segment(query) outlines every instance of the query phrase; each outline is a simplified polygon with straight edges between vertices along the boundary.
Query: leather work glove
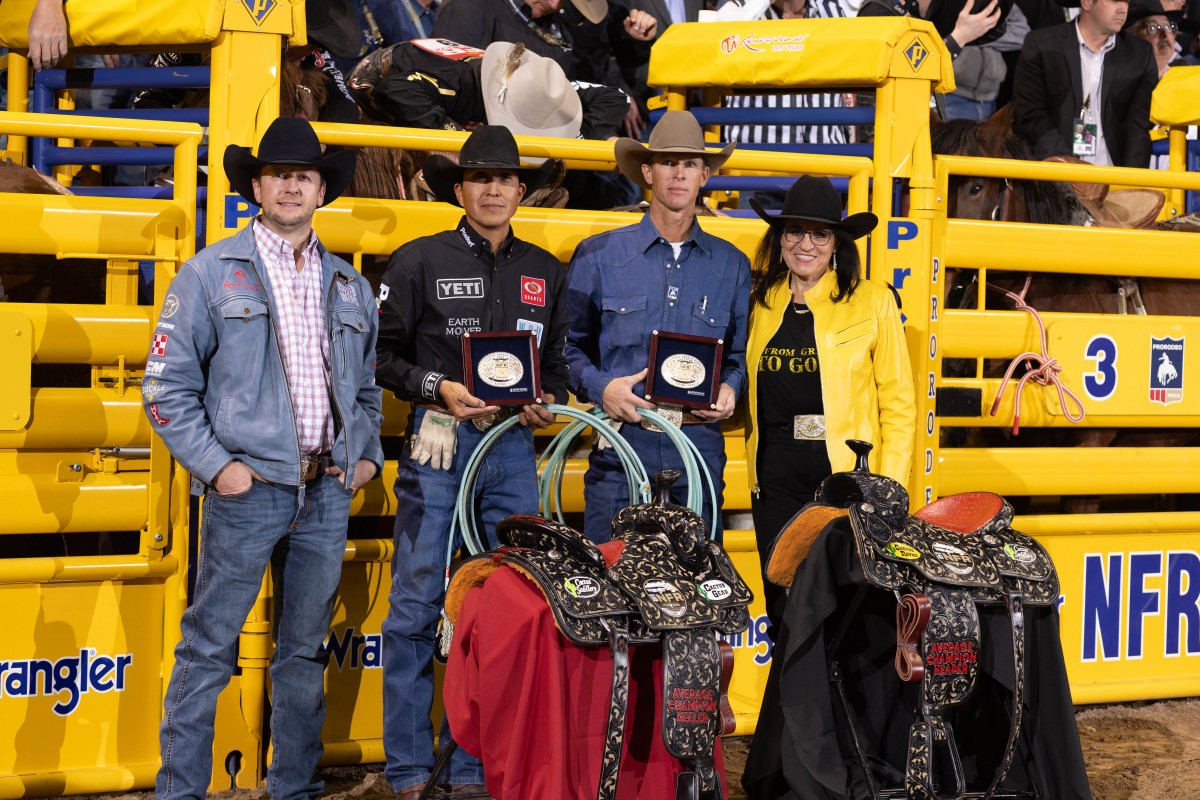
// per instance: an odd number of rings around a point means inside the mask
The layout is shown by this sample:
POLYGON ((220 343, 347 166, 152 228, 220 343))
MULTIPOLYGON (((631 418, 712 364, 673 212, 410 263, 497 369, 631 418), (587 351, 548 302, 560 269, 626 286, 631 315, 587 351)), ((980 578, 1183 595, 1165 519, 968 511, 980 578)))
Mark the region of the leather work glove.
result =
POLYGON ((456 450, 458 421, 448 412, 427 409, 419 428, 411 444, 411 459, 423 465, 427 463, 434 469, 450 469, 456 450))
MULTIPOLYGON (((596 443, 596 449, 599 451, 612 447, 607 438, 603 436, 603 431, 598 428, 593 428, 593 433, 596 443)), ((602 420, 603 424, 609 426, 614 431, 619 433, 623 424, 622 421, 609 418, 602 420)))

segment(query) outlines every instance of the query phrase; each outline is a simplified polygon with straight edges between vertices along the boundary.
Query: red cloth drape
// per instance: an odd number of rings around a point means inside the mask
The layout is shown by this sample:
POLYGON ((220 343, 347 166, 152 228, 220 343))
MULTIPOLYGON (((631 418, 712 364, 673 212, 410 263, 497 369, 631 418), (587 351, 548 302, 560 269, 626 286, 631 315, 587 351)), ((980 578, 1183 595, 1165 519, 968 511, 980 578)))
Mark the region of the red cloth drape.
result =
MULTIPOLYGON (((466 594, 457 622, 442 693, 454 736, 461 747, 483 760, 488 792, 498 800, 594 800, 610 697, 612 662, 606 647, 576 648, 559 633, 542 593, 527 578, 504 566, 466 594)), ((631 682, 618 799, 672 798, 681 763, 667 753, 661 741, 662 677, 661 648, 656 645, 631 648, 631 682)), ((719 740, 715 755, 718 772, 725 781, 719 740)))

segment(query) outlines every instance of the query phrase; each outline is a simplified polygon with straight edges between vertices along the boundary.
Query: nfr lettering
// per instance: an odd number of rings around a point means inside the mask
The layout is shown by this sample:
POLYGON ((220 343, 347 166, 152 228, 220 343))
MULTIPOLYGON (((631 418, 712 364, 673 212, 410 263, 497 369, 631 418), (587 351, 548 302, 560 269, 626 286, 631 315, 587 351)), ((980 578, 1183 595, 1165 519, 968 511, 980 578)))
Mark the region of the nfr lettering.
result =
POLYGON ((126 674, 134 656, 130 653, 113 656, 97 655, 96 648, 81 648, 78 655, 58 659, 52 662, 47 659, 31 659, 0 661, 0 697, 23 698, 58 695, 58 701, 50 708, 57 716, 68 716, 75 711, 83 695, 92 692, 98 693, 121 692, 126 689, 126 674))
POLYGON ((1145 648, 1144 624, 1146 617, 1165 614, 1163 653, 1166 657, 1200 655, 1200 553, 1185 551, 1086 554, 1084 558, 1082 613, 1082 661, 1141 659, 1145 648), (1147 579, 1165 577, 1160 589, 1149 586, 1147 579))

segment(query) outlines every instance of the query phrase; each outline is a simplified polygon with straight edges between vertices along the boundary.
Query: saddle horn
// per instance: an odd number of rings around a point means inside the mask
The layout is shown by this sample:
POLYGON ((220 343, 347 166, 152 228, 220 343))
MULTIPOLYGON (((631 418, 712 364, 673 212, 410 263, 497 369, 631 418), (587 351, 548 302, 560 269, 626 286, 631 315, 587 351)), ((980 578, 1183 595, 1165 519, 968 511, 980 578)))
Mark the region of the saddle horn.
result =
POLYGON ((872 444, 866 441, 853 439, 848 439, 846 442, 847 446, 855 453, 856 457, 855 471, 864 472, 869 472, 868 455, 873 448, 872 444))

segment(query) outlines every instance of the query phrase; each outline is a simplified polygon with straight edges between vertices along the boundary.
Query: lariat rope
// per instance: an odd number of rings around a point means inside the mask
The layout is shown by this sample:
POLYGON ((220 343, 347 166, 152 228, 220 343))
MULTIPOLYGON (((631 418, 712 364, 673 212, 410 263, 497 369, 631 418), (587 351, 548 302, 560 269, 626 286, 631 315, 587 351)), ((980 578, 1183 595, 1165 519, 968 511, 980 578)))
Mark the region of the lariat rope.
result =
POLYGON ((988 288, 1002 292, 1012 300, 1018 310, 1029 312, 1037 324, 1041 345, 1041 353, 1026 352, 1015 357, 1009 366, 1002 380, 990 413, 995 416, 1007 386, 1018 364, 1022 362, 1031 362, 1028 371, 1018 380, 1014 396, 1014 412, 1013 435, 1019 435, 1020 401, 1022 392, 1027 382, 1031 379, 1042 385, 1052 385, 1057 391, 1064 416, 1072 423, 1081 423, 1085 415, 1083 404, 1076 395, 1064 386, 1059 375, 1062 369, 1057 360, 1049 357, 1046 327, 1038 312, 1024 300, 1031 284, 1032 274, 1028 274, 1020 295, 989 283, 988 288), (1073 401, 1078 410, 1077 415, 1071 412, 1067 403, 1067 396, 1073 401))

